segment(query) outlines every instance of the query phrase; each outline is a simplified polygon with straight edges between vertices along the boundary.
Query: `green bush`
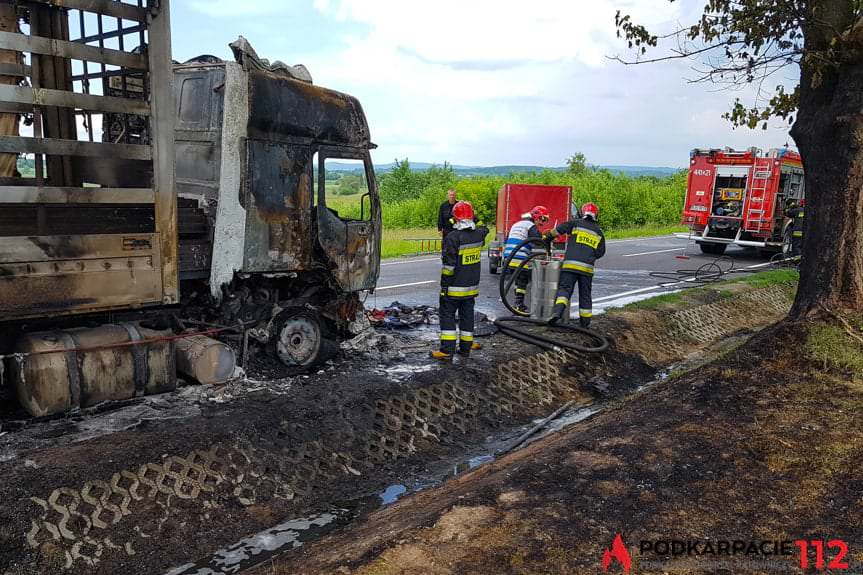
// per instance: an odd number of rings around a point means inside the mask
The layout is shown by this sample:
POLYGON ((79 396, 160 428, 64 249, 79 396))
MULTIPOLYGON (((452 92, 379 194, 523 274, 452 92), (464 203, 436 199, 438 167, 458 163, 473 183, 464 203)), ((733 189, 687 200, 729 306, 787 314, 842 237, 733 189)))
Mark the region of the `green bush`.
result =
POLYGON ((411 171, 408 160, 398 162, 392 171, 378 176, 383 206, 383 221, 386 228, 415 228, 435 226, 439 206, 445 199, 446 190, 452 187, 457 190, 459 198, 471 202, 480 218, 490 224, 495 223, 497 194, 500 187, 507 183, 562 185, 572 186, 574 201, 579 205, 588 201, 596 202, 600 211, 600 222, 605 230, 611 230, 647 226, 668 226, 679 224, 686 186, 686 172, 682 171, 665 178, 648 176, 632 177, 603 170, 587 169, 571 172, 548 170, 529 173, 514 173, 507 176, 457 176, 449 166, 433 167, 425 171, 411 171))

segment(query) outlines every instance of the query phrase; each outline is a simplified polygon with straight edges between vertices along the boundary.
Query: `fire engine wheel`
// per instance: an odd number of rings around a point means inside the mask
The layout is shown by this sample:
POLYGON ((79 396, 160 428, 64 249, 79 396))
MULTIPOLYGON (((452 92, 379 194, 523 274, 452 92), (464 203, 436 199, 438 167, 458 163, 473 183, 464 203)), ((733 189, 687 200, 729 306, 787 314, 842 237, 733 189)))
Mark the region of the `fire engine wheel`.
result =
POLYGON ((726 250, 728 244, 720 243, 712 243, 700 242, 699 246, 702 252, 702 253, 712 255, 722 255, 726 250))
POLYGON ((280 361, 288 367, 309 367, 318 361, 324 342, 323 331, 320 319, 316 313, 308 310, 286 310, 277 319, 275 345, 275 352, 280 361))

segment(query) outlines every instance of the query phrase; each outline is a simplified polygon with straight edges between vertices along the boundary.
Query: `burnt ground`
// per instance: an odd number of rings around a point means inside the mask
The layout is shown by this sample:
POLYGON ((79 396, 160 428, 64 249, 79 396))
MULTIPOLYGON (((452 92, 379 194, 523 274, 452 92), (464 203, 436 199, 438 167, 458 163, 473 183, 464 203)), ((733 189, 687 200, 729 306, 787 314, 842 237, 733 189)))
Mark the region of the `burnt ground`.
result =
MULTIPOLYGON (((486 342, 485 350, 471 359, 425 371, 418 352, 403 359, 418 371, 403 380, 382 374, 380 355, 336 362, 330 370, 305 378, 241 386, 230 400, 209 391, 180 415, 141 418, 124 431, 69 441, 80 421, 50 422, 29 426, 0 438, 9 459, 0 463, 0 573, 157 573, 199 558, 284 519, 376 493, 396 479, 423 476, 431 462, 457 457, 492 434, 531 421, 569 400, 582 405, 613 402, 650 379, 674 355, 679 359, 704 345, 696 341, 679 340, 675 354, 662 347, 667 334, 649 330, 664 323, 663 313, 628 312, 599 319, 597 327, 615 336, 615 347, 601 356, 553 355, 496 335, 486 342)), ((761 324, 777 315, 749 304, 737 306, 747 312, 727 324, 726 331, 761 324)), ((542 476, 564 469, 551 457, 542 472, 519 466, 508 471, 525 490, 542 476)), ((623 497, 631 487, 612 480, 608 465, 600 482, 585 478, 577 485, 608 490, 607 497, 623 497)), ((635 457, 640 448, 610 443, 609 457, 635 457)), ((564 501, 576 476, 567 476, 554 486, 555 500, 564 501)), ((614 436, 629 433, 643 435, 643 421, 619 426, 614 436)), ((582 427, 590 429, 622 412, 619 406, 582 427)), ((493 504, 492 491, 481 489, 471 504, 493 504)), ((654 482, 671 481, 674 466, 657 469, 654 482)), ((715 297, 702 292, 685 303, 698 308, 715 297)), ((394 513, 402 504, 371 515, 359 529, 373 525, 378 513, 394 513)), ((417 523, 401 519, 405 530, 435 520, 431 514, 417 523)), ((488 476, 502 464, 497 462, 480 468, 480 477, 488 476)), ((461 477, 443 487, 450 491, 470 482, 461 477)), ((556 522, 575 528, 558 506, 556 522)), ((670 450, 678 431, 669 432, 663 449, 670 450)), ((539 449, 533 447, 512 457, 523 458, 539 449)), ((362 562, 371 547, 350 560, 362 562)), ((524 513, 534 505, 524 496, 524 513)), ((107 423, 115 413, 98 415, 107 423)), ((418 494, 425 499, 435 490, 418 494)))
MULTIPOLYGON (((843 540, 849 545, 848 568, 818 572, 863 572, 863 481, 860 474, 863 463, 863 347, 839 330, 821 324, 780 324, 758 333, 747 344, 699 368, 633 395, 586 421, 434 489, 421 492, 370 515, 350 529, 326 537, 255 572, 262 574, 295 574, 340 573, 357 575, 493 573, 498 574, 602 573, 602 553, 619 533, 632 554, 632 573, 801 573, 798 556, 675 557, 638 553, 641 540, 843 540), (832 329, 827 341, 813 337, 832 329)), ((826 564, 835 558, 838 548, 826 551, 826 564)))

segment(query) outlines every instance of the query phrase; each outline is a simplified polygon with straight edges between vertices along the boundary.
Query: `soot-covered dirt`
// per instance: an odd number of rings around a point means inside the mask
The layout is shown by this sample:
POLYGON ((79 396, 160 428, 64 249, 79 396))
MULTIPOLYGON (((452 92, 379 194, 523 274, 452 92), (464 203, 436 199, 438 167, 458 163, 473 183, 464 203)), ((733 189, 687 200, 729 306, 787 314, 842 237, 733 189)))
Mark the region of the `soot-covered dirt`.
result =
MULTIPOLYGON (((603 573, 603 555, 619 533, 632 559, 631 573, 801 573, 795 540, 843 541, 848 545, 847 568, 834 572, 859 572, 863 564, 863 512, 860 468, 863 457, 863 372, 816 359, 807 345, 809 325, 780 324, 756 335, 749 343, 697 369, 629 397, 591 419, 438 487, 412 496, 372 514, 341 533, 331 535, 254 572, 262 574, 305 574, 342 573, 346 575, 449 574, 603 573), (659 554, 640 550, 641 541, 785 541, 792 554, 683 555, 659 554)), ((829 550, 825 565, 836 557, 838 545, 829 550)), ((612 563, 610 572, 622 572, 620 564, 612 563)))

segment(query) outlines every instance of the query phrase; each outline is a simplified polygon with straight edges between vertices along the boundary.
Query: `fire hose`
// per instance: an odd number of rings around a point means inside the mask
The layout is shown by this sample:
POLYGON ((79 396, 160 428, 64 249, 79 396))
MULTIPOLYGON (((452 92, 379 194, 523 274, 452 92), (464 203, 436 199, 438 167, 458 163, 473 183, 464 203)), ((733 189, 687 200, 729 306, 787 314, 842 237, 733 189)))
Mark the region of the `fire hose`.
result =
MULTIPOLYGON (((735 268, 735 260, 727 255, 716 258, 694 269, 680 269, 673 271, 653 271, 648 274, 652 277, 677 283, 685 282, 694 287, 722 281, 729 275, 755 273, 760 270, 749 268, 735 268)), ((781 253, 777 253, 771 259, 769 263, 773 268, 782 266, 793 267, 799 264, 799 257, 795 256, 789 257, 781 253)), ((659 284, 662 286, 667 284, 659 284)))
POLYGON ((516 245, 503 263, 503 273, 501 273, 499 285, 501 299, 504 305, 513 315, 496 319, 494 323, 501 333, 518 340, 535 345, 543 349, 556 351, 563 349, 580 352, 597 353, 607 350, 610 344, 609 338, 598 332, 584 327, 566 324, 551 325, 547 319, 530 318, 528 314, 513 307, 509 302, 507 297, 513 285, 529 263, 539 257, 551 258, 550 243, 544 243, 544 250, 531 250, 530 255, 519 263, 511 274, 506 273, 515 256, 521 249, 538 241, 534 238, 528 238, 516 245), (591 345, 582 345, 554 336, 555 331, 559 334, 570 332, 581 334, 591 340, 591 345), (522 324, 550 328, 552 334, 542 333, 512 324, 522 324))

